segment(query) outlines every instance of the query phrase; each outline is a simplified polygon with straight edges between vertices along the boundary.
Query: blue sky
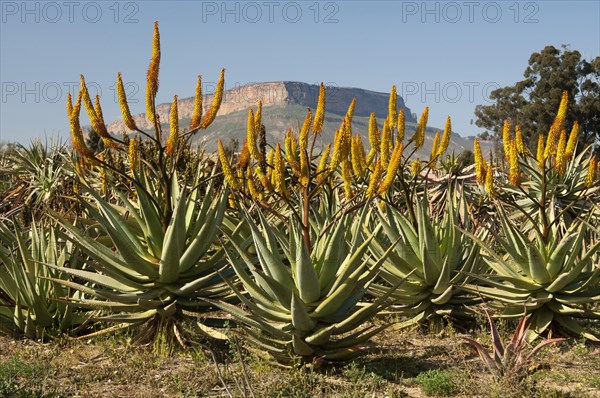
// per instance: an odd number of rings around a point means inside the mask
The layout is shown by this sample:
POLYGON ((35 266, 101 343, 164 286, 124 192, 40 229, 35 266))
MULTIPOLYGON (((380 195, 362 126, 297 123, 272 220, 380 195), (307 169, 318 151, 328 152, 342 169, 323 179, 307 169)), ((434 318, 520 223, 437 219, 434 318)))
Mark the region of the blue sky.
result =
POLYGON ((67 92, 75 90, 80 73, 85 75, 92 94, 101 93, 105 119, 110 122, 120 116, 114 96, 115 74, 120 71, 127 85, 133 113, 143 112, 145 74, 151 51, 152 23, 159 20, 162 49, 161 73, 158 102, 167 102, 176 94, 182 98, 192 96, 197 74, 202 74, 207 92, 217 79, 221 67, 226 67, 226 87, 264 81, 290 80, 369 89, 388 92, 394 83, 413 112, 420 114, 425 105, 430 105, 429 125, 443 126, 447 114, 452 116, 454 130, 463 135, 473 135, 481 131, 472 123, 476 104, 489 103, 487 95, 494 88, 512 84, 521 79, 531 53, 542 50, 544 46, 567 44, 581 52, 587 60, 600 55, 600 1, 278 1, 8 1, 2 0, 0 26, 0 140, 18 141, 25 144, 37 137, 58 136, 67 141, 69 134, 65 105, 67 92))

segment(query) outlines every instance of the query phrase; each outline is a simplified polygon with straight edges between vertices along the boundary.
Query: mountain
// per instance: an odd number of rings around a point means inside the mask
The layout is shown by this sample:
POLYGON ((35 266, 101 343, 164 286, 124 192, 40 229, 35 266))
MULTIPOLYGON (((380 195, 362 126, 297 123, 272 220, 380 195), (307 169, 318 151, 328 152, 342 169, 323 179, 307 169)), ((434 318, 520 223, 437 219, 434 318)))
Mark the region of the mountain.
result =
MULTIPOLYGON (((320 86, 299 82, 286 81, 250 84, 225 91, 218 116, 210 127, 195 134, 193 143, 212 151, 216 149, 217 140, 221 139, 225 145, 237 142, 239 148, 245 139, 248 108, 255 107, 260 99, 263 103, 262 120, 267 132, 267 142, 272 143, 282 141, 288 127, 297 132, 305 117, 307 108, 316 109, 320 86)), ((321 137, 316 143, 319 147, 333 140, 334 133, 339 127, 353 98, 357 100, 352 124, 353 132, 362 134, 366 145, 368 144, 367 133, 370 113, 375 112, 380 128, 387 115, 389 94, 356 88, 346 88, 330 86, 326 88, 326 116, 321 137)), ((194 97, 177 100, 181 128, 188 127, 193 111, 194 97)), ((453 133, 449 149, 457 154, 466 149, 472 150, 474 138, 466 138, 453 133)), ((416 116, 406 107, 403 99, 398 96, 397 103, 398 109, 404 109, 406 117, 406 136, 410 137, 416 128, 416 116)), ((417 155, 425 159, 429 154, 435 132, 440 129, 427 128, 425 143, 417 155)), ((138 128, 149 132, 153 129, 143 113, 133 116, 138 128)), ((157 112, 161 121, 169 121, 170 102, 157 105, 157 112)), ((122 121, 114 121, 107 126, 108 131, 114 134, 121 134, 128 130, 122 121)), ((205 113, 212 102, 213 95, 204 95, 203 106, 205 113)), ((162 123, 163 135, 168 131, 168 124, 162 123)))

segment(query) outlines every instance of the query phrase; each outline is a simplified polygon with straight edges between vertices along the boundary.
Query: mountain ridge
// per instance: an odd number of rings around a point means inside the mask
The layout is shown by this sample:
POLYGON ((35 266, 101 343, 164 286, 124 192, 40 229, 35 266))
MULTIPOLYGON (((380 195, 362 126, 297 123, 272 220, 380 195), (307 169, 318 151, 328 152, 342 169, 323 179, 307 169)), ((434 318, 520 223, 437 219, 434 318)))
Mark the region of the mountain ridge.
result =
MULTIPOLYGON (((224 91, 221 106, 217 118, 223 116, 257 106, 259 99, 263 104, 263 108, 271 106, 287 104, 301 105, 315 109, 317 104, 319 92, 319 85, 312 84, 295 81, 273 81, 275 82, 252 83, 230 89, 224 91)), ((372 111, 380 118, 385 118, 389 94, 358 88, 326 86, 326 113, 344 114, 353 98, 357 99, 355 110, 356 116, 368 116, 372 111)), ((180 119, 191 119, 194 101, 194 97, 189 97, 178 100, 178 111, 180 119)), ((162 122, 168 121, 171 103, 167 102, 156 106, 157 113, 162 122)), ((154 128, 143 113, 132 115, 137 125, 142 130, 154 128)), ((130 132, 122 121, 118 120, 110 123, 107 127, 108 131, 115 134, 120 134, 124 131, 130 132)), ((397 107, 405 109, 407 121, 412 122, 416 121, 409 108, 406 107, 402 98, 398 96, 397 107)), ((214 94, 203 95, 203 112, 207 111, 213 99, 214 94)))
MULTIPOLYGON (((251 83, 224 91, 222 103, 215 121, 205 130, 201 130, 194 135, 192 144, 210 151, 215 150, 218 139, 227 144, 231 144, 240 148, 246 137, 247 114, 250 107, 256 108, 259 100, 263 102, 262 121, 266 129, 267 141, 271 143, 283 140, 288 129, 297 132, 306 114, 306 108, 316 109, 319 92, 319 85, 293 81, 274 81, 276 82, 251 83)), ((368 123, 370 114, 374 111, 380 130, 388 112, 389 94, 365 89, 333 86, 326 86, 326 114, 322 132, 316 146, 317 150, 333 140, 335 132, 339 127, 353 98, 357 98, 352 125, 353 134, 359 133, 364 137, 363 142, 368 145, 368 123)), ((178 99, 179 124, 183 129, 189 126, 193 110, 194 97, 178 99)), ((453 132, 449 149, 449 153, 454 150, 456 154, 473 148, 473 137, 462 137, 453 132)), ((416 129, 416 117, 406 105, 403 99, 398 95, 396 108, 405 110, 406 136, 410 137, 416 129)), ((440 129, 429 126, 426 130, 425 144, 417 153, 418 158, 425 159, 429 156, 435 132, 440 129)), ((168 122, 171 103, 161 103, 156 108, 163 131, 168 132, 168 122)), ((120 135, 130 130, 118 119, 107 126, 108 131, 113 134, 120 135)), ((154 128, 146 118, 144 113, 133 115, 139 129, 150 131, 154 128)), ((213 94, 203 95, 203 112, 207 111, 213 101, 213 94)))

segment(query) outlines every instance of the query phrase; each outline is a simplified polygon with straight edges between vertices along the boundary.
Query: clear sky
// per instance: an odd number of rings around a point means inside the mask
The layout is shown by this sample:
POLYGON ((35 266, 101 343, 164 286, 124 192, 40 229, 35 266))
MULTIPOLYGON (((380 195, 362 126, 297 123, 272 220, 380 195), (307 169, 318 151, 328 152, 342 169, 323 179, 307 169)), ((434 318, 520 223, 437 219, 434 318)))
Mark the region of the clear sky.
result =
POLYGON ((69 134, 65 105, 68 90, 76 93, 79 74, 85 74, 92 95, 100 91, 105 118, 108 122, 120 117, 114 89, 116 73, 122 72, 134 113, 143 112, 145 74, 150 56, 153 21, 159 21, 162 49, 159 102, 167 102, 176 94, 183 98, 193 95, 197 75, 202 73, 206 92, 213 88, 221 67, 226 67, 226 88, 253 82, 288 80, 361 88, 388 92, 394 83, 413 112, 420 114, 426 104, 430 106, 429 126, 443 126, 447 114, 452 116, 453 130, 463 135, 474 135, 480 131, 472 122, 476 104, 489 103, 488 94, 494 88, 513 84, 521 79, 530 54, 542 50, 544 46, 568 44, 589 60, 600 54, 600 4, 599 0, 583 1, 244 1, 1 1, 0 40, 0 139, 27 143, 36 137, 59 136, 67 141, 69 134))

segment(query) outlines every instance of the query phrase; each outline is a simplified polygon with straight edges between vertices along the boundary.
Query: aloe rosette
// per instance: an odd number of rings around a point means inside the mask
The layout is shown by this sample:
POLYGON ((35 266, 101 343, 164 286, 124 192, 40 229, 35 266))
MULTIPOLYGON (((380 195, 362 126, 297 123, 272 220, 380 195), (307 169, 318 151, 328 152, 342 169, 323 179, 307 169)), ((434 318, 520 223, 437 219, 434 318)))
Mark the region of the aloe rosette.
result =
POLYGON ((45 266, 45 264, 59 264, 70 269, 76 269, 82 265, 81 253, 70 242, 60 242, 52 225, 38 225, 34 221, 29 231, 21 232, 0 221, 0 331, 12 335, 23 335, 32 339, 42 339, 58 332, 70 332, 74 333, 85 325, 89 315, 76 309, 60 298, 68 297, 76 299, 82 296, 79 292, 73 292, 62 285, 62 280, 68 278, 65 274, 45 266))
POLYGON ((471 236, 480 246, 484 253, 483 258, 494 273, 477 276, 485 286, 467 286, 466 289, 493 300, 490 304, 502 310, 500 316, 513 318, 520 317, 525 312, 532 314, 530 338, 535 337, 552 327, 556 327, 560 331, 596 340, 597 337, 589 333, 577 322, 577 318, 583 319, 600 318, 600 312, 592 307, 600 298, 600 270, 597 259, 600 242, 589 242, 587 222, 581 220, 572 223, 568 230, 559 224, 554 224, 548 231, 548 235, 544 237, 538 229, 534 229, 532 239, 514 225, 504 212, 500 210, 502 236, 496 237, 496 243, 507 253, 502 256, 478 238, 471 236))
MULTIPOLYGON (((157 326, 181 318, 184 312, 203 313, 210 310, 210 305, 198 298, 208 298, 228 300, 234 297, 219 273, 229 277, 223 250, 218 244, 219 228, 225 224, 235 228, 235 222, 229 219, 224 222, 228 199, 227 192, 218 191, 211 183, 191 190, 184 185, 181 189, 175 175, 171 188, 171 201, 174 205, 165 230, 155 198, 147 192, 153 192, 154 185, 142 175, 137 180, 145 183, 136 190, 136 201, 119 194, 123 207, 106 202, 95 190, 88 190, 90 200, 82 199, 89 219, 96 222, 84 230, 76 227, 59 215, 54 215, 62 227, 65 238, 71 241, 92 259, 87 269, 76 270, 53 267, 88 283, 62 282, 86 294, 86 299, 72 300, 79 306, 109 310, 109 314, 98 319, 125 325, 138 325, 148 322, 150 326, 157 326)), ((156 328, 147 326, 138 337, 142 340, 155 336, 156 328)))
POLYGON ((369 261, 368 247, 374 235, 366 237, 360 228, 367 214, 363 210, 359 222, 350 225, 353 215, 349 214, 332 220, 326 230, 314 231, 318 236, 310 249, 303 238, 299 222, 291 218, 286 226, 267 219, 263 214, 258 214, 258 224, 246 213, 246 219, 251 228, 256 258, 243 248, 243 239, 230 235, 231 248, 226 249, 229 261, 242 283, 244 291, 230 285, 244 305, 245 309, 221 302, 212 302, 235 317, 244 329, 250 342, 265 350, 280 362, 289 362, 298 356, 305 362, 318 358, 329 360, 346 360, 362 353, 368 340, 388 325, 370 326, 364 325, 387 305, 388 295, 383 295, 371 303, 361 302, 369 285, 377 275, 381 264, 392 249, 382 254, 376 262, 369 261))
MULTIPOLYGON (((416 202, 416 226, 405 215, 391 206, 386 206, 385 210, 377 209, 376 218, 383 228, 370 243, 370 248, 375 258, 383 254, 392 242, 397 240, 397 244, 382 264, 381 277, 387 284, 396 285, 399 281, 406 280, 390 295, 394 303, 392 310, 412 317, 406 324, 418 322, 438 320, 444 317, 453 318, 462 318, 471 316, 468 306, 477 303, 477 297, 461 289, 461 285, 473 281, 472 274, 481 272, 484 268, 478 246, 460 232, 457 226, 471 227, 467 216, 461 221, 457 209, 459 200, 448 197, 443 218, 430 213, 427 197, 425 196, 416 202)), ((378 284, 371 288, 377 297, 386 291, 384 285, 378 284)))

